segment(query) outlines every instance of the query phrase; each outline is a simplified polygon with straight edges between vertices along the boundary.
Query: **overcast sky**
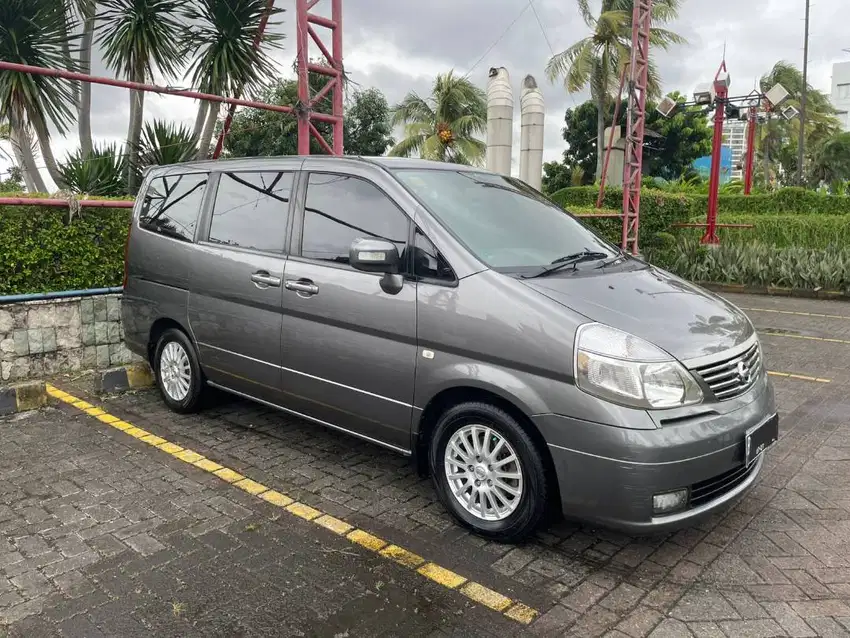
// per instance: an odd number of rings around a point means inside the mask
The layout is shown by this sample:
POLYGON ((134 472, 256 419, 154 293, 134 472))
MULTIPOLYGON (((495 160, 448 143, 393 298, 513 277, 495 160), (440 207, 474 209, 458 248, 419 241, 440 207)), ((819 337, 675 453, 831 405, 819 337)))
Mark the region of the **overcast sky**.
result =
MULTIPOLYGON (((543 72, 552 50, 559 51, 589 34, 572 0, 533 0, 542 29, 528 0, 432 0, 428 3, 411 0, 344 0, 344 62, 352 80, 363 87, 378 87, 393 104, 411 90, 427 96, 436 74, 452 69, 465 73, 484 88, 490 66, 505 66, 510 72, 516 98, 515 174, 518 170, 519 94, 522 78, 528 73, 536 76, 545 97, 547 110, 545 161, 559 159, 564 146, 561 134, 565 109, 588 98, 587 93, 568 96, 562 86, 547 82, 543 72)), ((781 58, 802 66, 805 0, 685 0, 679 19, 668 27, 687 38, 689 44, 654 53, 666 91, 679 90, 689 95, 696 84, 713 78, 723 55, 724 46, 734 94, 752 90, 755 80, 781 58)), ((811 9, 810 83, 829 94, 833 62, 850 61, 850 32, 847 28, 847 0, 816 0, 811 9)), ((92 124, 97 141, 120 141, 125 138, 129 111, 129 95, 124 89, 94 86, 92 124)), ((191 99, 146 95, 146 119, 165 118, 192 125, 197 106, 191 99)), ((275 56, 287 75, 295 55, 295 10, 293 0, 277 0, 276 6, 285 10, 276 29, 285 34, 284 49, 275 56)), ((58 159, 78 146, 74 131, 64 139, 57 136, 53 145, 58 159)), ((316 12, 329 13, 331 0, 320 0, 316 12)), ((94 74, 109 74, 96 55, 94 74)), ((8 168, 0 158, 0 172, 8 168)), ((316 48, 310 55, 321 55, 316 48)))

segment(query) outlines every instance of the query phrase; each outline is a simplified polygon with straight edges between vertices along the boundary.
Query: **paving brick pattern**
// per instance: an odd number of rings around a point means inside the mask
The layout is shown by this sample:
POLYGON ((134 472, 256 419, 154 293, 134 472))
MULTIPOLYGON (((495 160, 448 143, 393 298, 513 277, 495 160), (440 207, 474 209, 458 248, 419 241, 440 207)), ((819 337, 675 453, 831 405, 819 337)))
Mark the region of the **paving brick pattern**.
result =
MULTIPOLYGON (((184 618, 193 618, 192 631, 232 636, 222 617, 242 624, 246 635, 289 635, 283 627, 317 636, 344 617, 352 627, 378 615, 381 623, 394 616, 375 614, 375 569, 390 570, 399 586, 388 598, 415 620, 425 607, 432 615, 418 625, 361 625, 349 635, 453 635, 476 635, 476 631, 552 636, 742 636, 850 636, 850 400, 848 396, 850 345, 763 335, 769 369, 832 378, 830 385, 774 378, 781 418, 781 440, 768 455, 759 483, 742 502, 698 526, 661 537, 638 538, 561 521, 550 524, 529 542, 516 547, 487 542, 456 527, 436 500, 430 481, 419 477, 409 461, 384 450, 243 401, 220 396, 203 414, 181 417, 167 411, 154 391, 129 394, 104 401, 109 411, 149 431, 189 447, 252 478, 368 530, 540 610, 543 615, 526 630, 507 624, 496 614, 466 605, 456 593, 432 591, 422 579, 401 583, 402 575, 351 549, 319 556, 314 539, 288 546, 279 539, 298 525, 284 518, 272 522, 256 500, 171 461, 86 417, 43 413, 31 421, 60 439, 47 450, 43 432, 21 439, 21 423, 9 421, 0 430, 0 527, 7 541, 0 554, 0 612, 17 632, 28 622, 63 629, 50 598, 60 596, 72 619, 83 618, 107 635, 137 635, 117 629, 120 615, 159 635, 170 635, 184 618), (281 592, 348 579, 357 584, 316 599, 332 609, 302 622, 299 604, 310 610, 310 598, 296 599, 296 611, 284 611, 272 626, 281 633, 261 633, 272 603, 254 577, 271 563, 287 565, 267 575, 281 592), (237 574, 229 598, 218 593, 230 572, 237 574), (128 616, 114 611, 132 599, 135 611, 128 616), (438 611, 422 602, 423 595, 446 606, 438 611)), ((730 296, 740 306, 846 316, 840 319, 752 311, 750 315, 759 328, 850 340, 850 306, 840 303, 730 296)))

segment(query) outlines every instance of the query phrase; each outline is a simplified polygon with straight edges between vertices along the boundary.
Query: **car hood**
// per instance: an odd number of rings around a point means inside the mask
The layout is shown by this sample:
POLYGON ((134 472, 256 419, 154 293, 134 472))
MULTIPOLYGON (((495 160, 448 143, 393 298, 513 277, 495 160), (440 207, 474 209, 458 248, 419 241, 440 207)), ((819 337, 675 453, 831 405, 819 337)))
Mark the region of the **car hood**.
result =
POLYGON ((587 318, 625 331, 654 343, 678 359, 686 360, 722 352, 744 342, 751 337, 754 331, 751 323, 741 311, 723 299, 671 274, 653 267, 588 275, 555 274, 544 278, 523 280, 524 284, 587 318))

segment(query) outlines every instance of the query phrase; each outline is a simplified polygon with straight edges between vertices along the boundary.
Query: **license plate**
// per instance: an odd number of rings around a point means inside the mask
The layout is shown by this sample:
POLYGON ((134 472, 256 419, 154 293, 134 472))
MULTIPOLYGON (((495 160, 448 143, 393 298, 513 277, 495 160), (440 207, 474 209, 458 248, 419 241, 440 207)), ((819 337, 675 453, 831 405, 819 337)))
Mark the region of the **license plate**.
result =
POLYGON ((779 436, 778 419, 778 415, 775 415, 767 421, 747 431, 745 437, 745 463, 748 465, 762 454, 767 449, 777 441, 779 436))

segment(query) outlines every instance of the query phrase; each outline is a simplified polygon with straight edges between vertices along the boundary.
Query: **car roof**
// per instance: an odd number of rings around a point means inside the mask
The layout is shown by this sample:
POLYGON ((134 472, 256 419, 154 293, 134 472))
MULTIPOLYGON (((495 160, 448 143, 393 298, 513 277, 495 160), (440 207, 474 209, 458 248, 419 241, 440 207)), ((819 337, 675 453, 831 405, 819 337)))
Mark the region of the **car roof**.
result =
POLYGON ((465 165, 422 159, 384 156, 376 157, 368 157, 349 155, 339 156, 319 155, 295 156, 269 156, 195 161, 151 167, 150 172, 156 175, 161 175, 191 171, 223 171, 267 168, 271 163, 275 166, 290 166, 294 169, 299 167, 306 160, 336 164, 362 163, 380 166, 386 170, 403 169, 448 170, 462 170, 484 172, 489 172, 482 168, 465 165))

